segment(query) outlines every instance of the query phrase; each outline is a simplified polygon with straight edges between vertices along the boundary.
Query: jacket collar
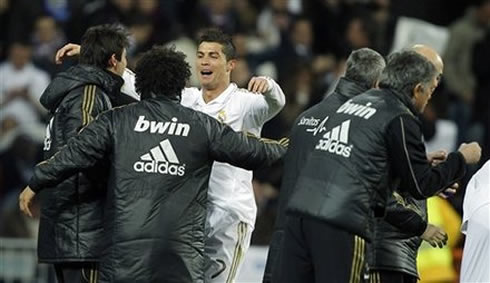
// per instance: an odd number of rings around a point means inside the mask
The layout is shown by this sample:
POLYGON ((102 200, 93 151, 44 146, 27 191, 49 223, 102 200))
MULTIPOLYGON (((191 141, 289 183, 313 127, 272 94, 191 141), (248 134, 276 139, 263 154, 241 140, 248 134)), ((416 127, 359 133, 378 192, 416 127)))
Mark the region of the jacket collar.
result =
POLYGON ((119 104, 117 103, 122 94, 121 89, 122 85, 123 87, 124 81, 122 77, 111 72, 106 70, 102 70, 102 72, 106 74, 107 78, 107 80, 102 81, 103 85, 103 86, 106 90, 109 97, 112 103, 112 104, 119 104))
POLYGON ((149 98, 141 99, 142 101, 147 100, 163 101, 163 102, 180 104, 181 98, 181 96, 179 95, 172 96, 164 95, 158 95, 152 92, 149 98))
POLYGON ((419 113, 415 107, 415 106, 413 103, 412 98, 394 89, 392 89, 386 88, 385 90, 395 97, 403 104, 409 109, 412 114, 418 117, 419 113))
POLYGON ((362 93, 368 90, 367 88, 363 87, 351 80, 347 78, 343 77, 341 77, 335 89, 335 92, 338 93, 346 98, 346 100, 353 98, 353 97, 362 93))

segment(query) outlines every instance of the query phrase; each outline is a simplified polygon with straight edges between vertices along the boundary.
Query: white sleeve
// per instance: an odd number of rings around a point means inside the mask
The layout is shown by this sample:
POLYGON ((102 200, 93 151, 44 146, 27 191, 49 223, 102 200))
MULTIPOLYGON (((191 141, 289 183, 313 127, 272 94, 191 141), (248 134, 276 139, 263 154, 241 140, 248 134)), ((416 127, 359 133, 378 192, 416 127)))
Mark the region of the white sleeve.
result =
POLYGON ((269 89, 262 95, 253 95, 251 99, 246 99, 244 105, 244 112, 249 123, 251 128, 255 128, 262 127, 264 123, 271 119, 280 112, 286 103, 286 99, 284 94, 280 86, 272 79, 268 77, 260 77, 266 79, 269 85, 269 89))
POLYGON ((194 87, 189 88, 187 87, 183 89, 181 93, 181 105, 189 108, 193 108, 192 107, 200 94, 200 90, 194 87))
POLYGON ((470 219, 475 211, 481 207, 490 203, 490 193, 489 189, 490 183, 490 161, 487 161, 472 177, 466 187, 465 194, 463 201, 463 206, 462 225, 461 230, 465 235, 467 229, 469 219, 470 219))

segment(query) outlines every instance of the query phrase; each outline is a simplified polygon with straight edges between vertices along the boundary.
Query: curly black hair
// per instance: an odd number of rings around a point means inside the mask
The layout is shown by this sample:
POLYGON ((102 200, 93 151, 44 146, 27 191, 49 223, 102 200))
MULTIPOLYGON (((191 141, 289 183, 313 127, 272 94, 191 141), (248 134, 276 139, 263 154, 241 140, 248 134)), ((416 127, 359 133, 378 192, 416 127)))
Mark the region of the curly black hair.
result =
POLYGON ((175 51, 175 47, 152 46, 154 47, 143 54, 136 67, 135 72, 136 77, 135 82, 136 91, 141 94, 141 99, 145 99, 157 96, 179 97, 191 74, 190 68, 189 64, 185 61, 185 56, 183 52, 175 51))

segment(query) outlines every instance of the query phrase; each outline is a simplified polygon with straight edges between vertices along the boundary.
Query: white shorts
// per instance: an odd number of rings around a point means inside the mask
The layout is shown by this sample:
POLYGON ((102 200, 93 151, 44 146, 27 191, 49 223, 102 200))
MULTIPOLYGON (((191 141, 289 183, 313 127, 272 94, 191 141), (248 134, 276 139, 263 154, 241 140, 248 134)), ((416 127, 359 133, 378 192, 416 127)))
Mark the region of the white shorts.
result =
POLYGON ((205 280, 206 283, 230 283, 235 282, 235 279, 240 269, 240 266, 249 247, 253 228, 248 224, 239 220, 237 217, 218 207, 210 205, 208 207, 206 223, 205 248, 206 263, 205 280))

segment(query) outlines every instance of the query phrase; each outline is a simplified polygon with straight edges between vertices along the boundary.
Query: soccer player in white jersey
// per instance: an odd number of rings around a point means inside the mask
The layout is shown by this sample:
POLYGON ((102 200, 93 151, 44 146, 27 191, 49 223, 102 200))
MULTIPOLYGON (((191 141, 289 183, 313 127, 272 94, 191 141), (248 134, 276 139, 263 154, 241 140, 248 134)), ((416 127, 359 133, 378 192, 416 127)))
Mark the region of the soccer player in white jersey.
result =
MULTIPOLYGON (((231 73, 235 65, 235 49, 229 36, 216 29, 210 29, 203 32, 200 38, 197 54, 196 66, 201 89, 193 88, 186 88, 182 94, 181 104, 209 115, 230 126, 236 131, 244 131, 259 136, 264 123, 276 115, 285 106, 285 96, 278 84, 268 77, 254 77, 250 81, 247 89, 238 88, 236 84, 230 82, 231 73)), ((252 232, 254 228, 257 210, 252 187, 252 172, 223 163, 215 162, 210 176, 208 196, 208 212, 206 224, 206 232, 205 253, 210 259, 206 273, 206 282, 233 282, 239 270, 240 265, 249 246, 252 232)))
MULTIPOLYGON (((248 84, 248 89, 238 88, 236 84, 231 83, 231 73, 235 65, 235 48, 232 42, 231 37, 216 29, 208 29, 203 32, 200 38, 197 54, 196 66, 201 88, 185 88, 182 94, 181 104, 192 109, 205 113, 230 126, 236 131, 248 132, 259 137, 263 124, 279 113, 285 104, 285 96, 279 85, 272 78, 262 77, 253 77, 248 84)), ((257 212, 252 185, 252 172, 223 163, 214 162, 210 178, 208 194, 208 209, 206 229, 205 254, 209 260, 206 269, 206 283, 213 283, 234 282, 245 254, 249 247, 257 212)), ((67 44, 56 53, 56 62, 61 62, 61 57, 77 55, 79 51, 79 46, 74 44, 67 44)), ((125 83, 128 87, 131 83, 125 77, 125 83)))
POLYGON ((463 252, 460 281, 461 283, 480 282, 490 282, 490 187, 490 161, 487 161, 481 169, 473 175, 467 186, 463 203, 463 221, 461 230, 466 236, 463 252))

